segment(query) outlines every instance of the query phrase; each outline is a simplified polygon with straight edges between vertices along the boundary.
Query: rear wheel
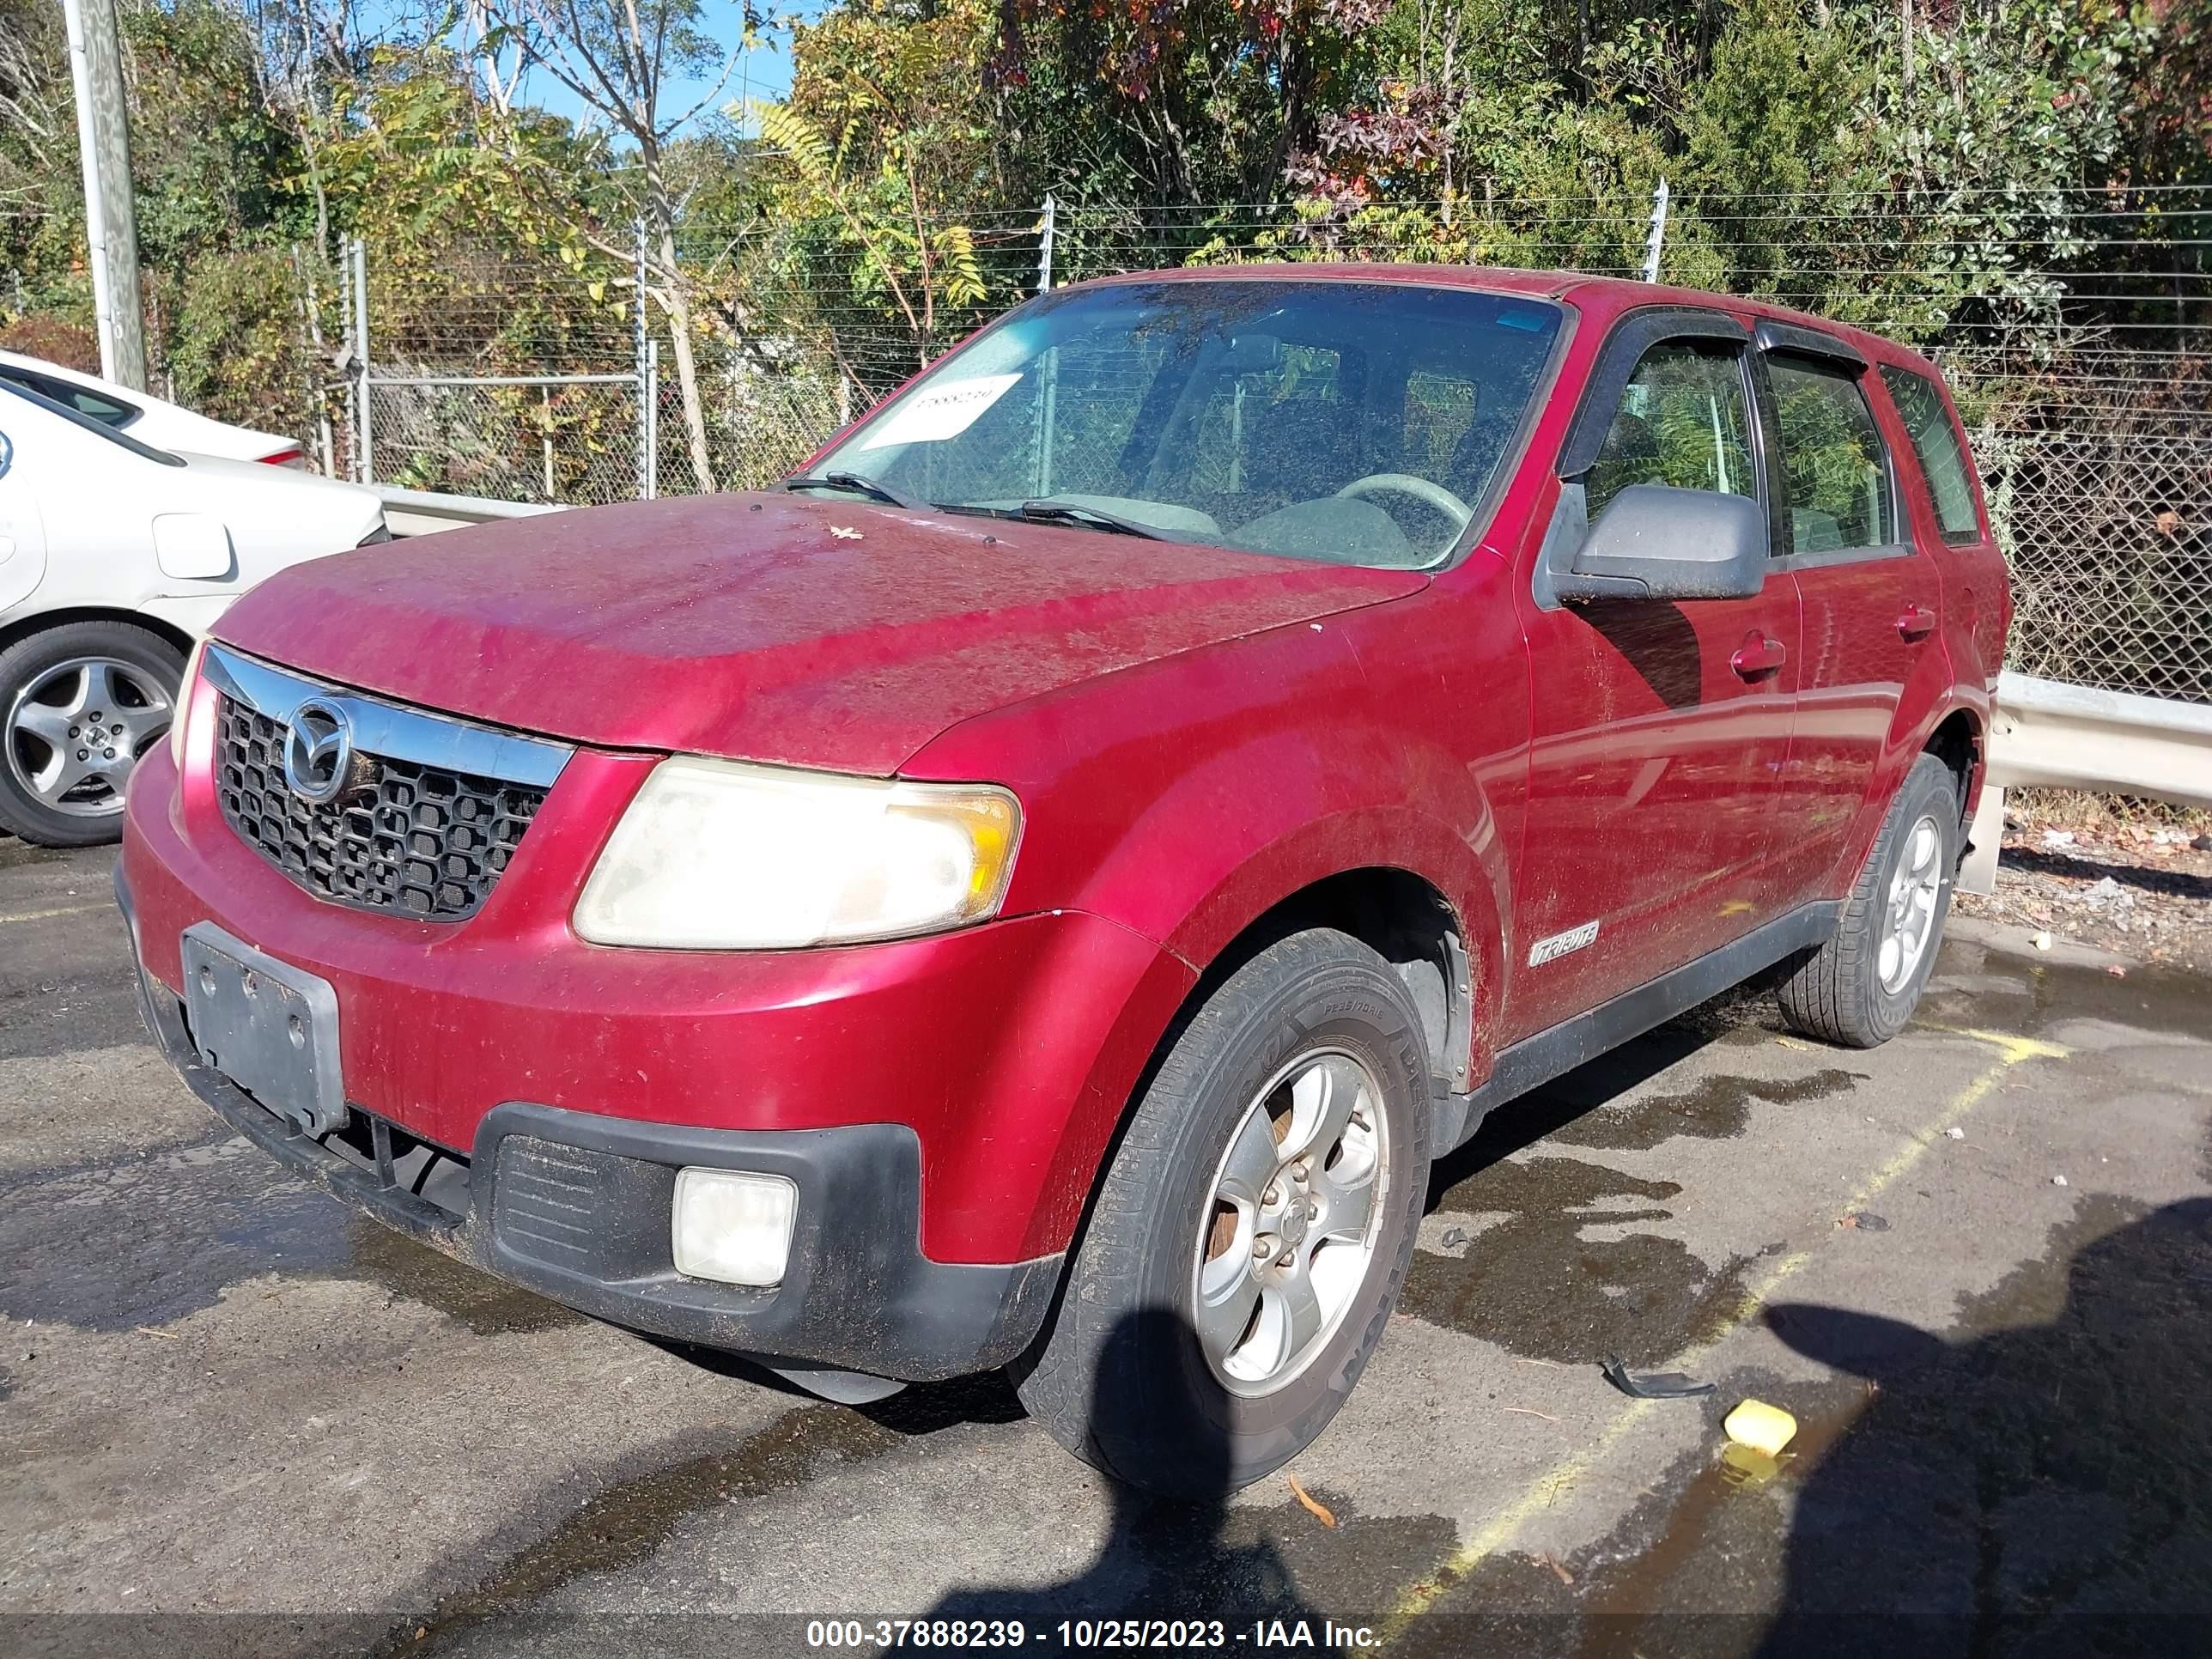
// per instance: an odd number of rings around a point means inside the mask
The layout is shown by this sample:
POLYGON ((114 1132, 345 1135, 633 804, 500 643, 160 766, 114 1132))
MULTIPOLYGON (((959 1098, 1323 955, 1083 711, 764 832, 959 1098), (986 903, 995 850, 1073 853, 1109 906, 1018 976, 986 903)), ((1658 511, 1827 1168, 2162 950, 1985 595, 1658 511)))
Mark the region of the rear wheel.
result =
POLYGON ((1188 1498, 1218 1497, 1270 1474, 1312 1442, 1336 1413, 1380 1340, 1406 1273, 1429 1173, 1429 1072, 1419 1018, 1399 979, 1378 954, 1344 934, 1316 929, 1280 941, 1230 976, 1181 1035, 1142 1099, 1109 1170, 1049 1330, 1019 1382, 1030 1413, 1076 1454, 1130 1484, 1188 1498))
POLYGON ((1803 961, 1780 987, 1778 995, 1785 1018, 1801 1032, 1846 1046, 1868 1048, 1887 1041, 1906 1025, 1933 969, 1961 850, 1961 807, 1956 778, 1941 757, 1924 753, 1915 761, 1886 817, 1880 834, 1829 941, 1803 961))
POLYGON ((121 832, 125 787, 137 758, 165 738, 174 712, 183 667, 182 655, 162 636, 131 623, 101 620, 67 623, 28 635, 0 652, 0 827, 40 845, 77 848, 114 841, 121 832))

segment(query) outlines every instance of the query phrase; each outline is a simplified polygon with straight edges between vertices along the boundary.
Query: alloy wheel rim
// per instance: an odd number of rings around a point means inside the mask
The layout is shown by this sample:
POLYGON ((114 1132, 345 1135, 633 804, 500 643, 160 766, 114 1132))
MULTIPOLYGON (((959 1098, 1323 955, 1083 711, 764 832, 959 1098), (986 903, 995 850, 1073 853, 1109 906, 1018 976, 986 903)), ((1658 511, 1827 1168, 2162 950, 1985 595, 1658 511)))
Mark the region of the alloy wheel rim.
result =
POLYGON ((1926 953, 1934 931, 1934 921, 1942 885, 1942 832, 1933 815, 1923 815, 1911 828, 1890 881, 1878 946, 1877 975, 1885 993, 1894 994, 1911 980, 1926 953))
POLYGON ((1251 1100, 1218 1165, 1198 1236, 1192 1280, 1194 1326, 1214 1376, 1232 1394, 1255 1398, 1274 1394, 1304 1371, 1334 1335, 1365 1282, 1375 1258, 1390 1176, 1389 1133, 1380 1086, 1364 1064, 1341 1050, 1316 1048, 1285 1065, 1251 1100))
POLYGON ((40 672, 17 693, 9 706, 3 734, 6 764, 14 781, 43 806, 72 817, 101 817, 122 811, 125 782, 138 757, 165 738, 174 713, 172 696, 150 672, 114 658, 90 656, 69 659, 40 672))

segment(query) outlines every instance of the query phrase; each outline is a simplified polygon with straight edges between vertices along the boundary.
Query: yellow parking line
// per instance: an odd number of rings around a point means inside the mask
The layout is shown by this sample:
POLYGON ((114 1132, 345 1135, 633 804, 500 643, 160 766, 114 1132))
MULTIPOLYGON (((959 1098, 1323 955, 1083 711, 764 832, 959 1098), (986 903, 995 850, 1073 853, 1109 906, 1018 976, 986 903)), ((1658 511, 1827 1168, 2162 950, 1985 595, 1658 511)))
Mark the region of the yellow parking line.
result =
MULTIPOLYGON (((1558 1463, 1520 1494, 1454 1553, 1403 1593, 1380 1626, 1379 1643, 1385 1645, 1404 1633, 1455 1583, 1490 1556, 1504 1549, 1534 1515, 1552 1506, 1558 1493, 1589 1476, 1659 1402, 1639 1399, 1627 1401, 1586 1451, 1558 1463)), ((1996 1047, 2001 1055, 1869 1176, 1844 1207, 1862 1209, 1911 1170, 1943 1132, 1976 1108, 2012 1067, 2032 1059, 2064 1059, 2071 1052, 2062 1045, 1983 1030, 1926 1027, 1996 1047)), ((1753 1319, 1778 1289, 1813 1260, 1809 1250, 1788 1253, 1752 1288, 1711 1338, 1676 1358, 1677 1367, 1694 1370, 1697 1358, 1710 1352, 1753 1319)))
POLYGON ((41 910, 0 915, 0 925, 34 921, 115 908, 112 902, 101 901, 41 910))

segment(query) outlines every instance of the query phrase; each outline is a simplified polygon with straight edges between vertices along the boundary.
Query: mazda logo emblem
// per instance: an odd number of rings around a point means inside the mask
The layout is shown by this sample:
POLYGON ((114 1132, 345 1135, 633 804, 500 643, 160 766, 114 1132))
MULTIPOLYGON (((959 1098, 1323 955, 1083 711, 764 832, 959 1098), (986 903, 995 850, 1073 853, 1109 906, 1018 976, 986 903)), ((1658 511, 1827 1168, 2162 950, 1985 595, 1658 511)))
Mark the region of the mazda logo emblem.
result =
POLYGON ((293 717, 283 750, 284 775, 289 787, 295 796, 312 804, 323 805, 336 801, 353 782, 353 744, 350 723, 343 709, 327 702, 311 700, 300 705, 293 717))

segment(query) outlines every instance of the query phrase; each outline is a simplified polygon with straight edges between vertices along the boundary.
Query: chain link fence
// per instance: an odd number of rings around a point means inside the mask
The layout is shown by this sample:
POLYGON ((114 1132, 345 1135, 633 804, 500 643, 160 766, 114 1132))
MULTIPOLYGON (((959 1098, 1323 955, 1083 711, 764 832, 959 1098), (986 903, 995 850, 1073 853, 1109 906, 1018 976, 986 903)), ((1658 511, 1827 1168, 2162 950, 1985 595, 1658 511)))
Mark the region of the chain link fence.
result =
POLYGON ((2212 430, 2191 436, 2122 428, 2111 431, 2063 430, 2002 435, 1984 447, 1998 457, 1994 496, 2014 576, 2017 611, 2008 665, 2027 674, 2196 702, 2212 702, 2212 430))
MULTIPOLYGON (((835 226, 689 227, 678 241, 695 368, 688 390, 676 368, 664 273, 608 261, 521 264, 510 254, 462 252, 424 269, 360 247, 340 275, 343 379, 330 389, 331 465, 349 476, 453 493, 583 505, 702 488, 752 489, 791 471, 829 436, 971 330, 1040 287, 1111 272, 1263 259, 1423 260, 1644 276, 1654 247, 1654 216, 1635 204, 1488 204, 1447 215, 1231 204, 1199 208, 1059 207, 967 218, 984 300, 959 305, 854 257, 835 226)), ((1666 278, 1805 304, 1845 294, 1843 319, 1915 341, 1945 366, 1966 416, 2013 573, 2018 612, 2009 667, 2081 684, 2212 703, 2212 287, 2203 251, 2212 245, 2212 191, 2161 198, 2155 240, 2100 197, 2037 210, 2051 223, 1971 270, 1940 241, 1924 268, 1882 262, 1905 229, 1876 214, 1798 214, 1783 199, 1753 216, 1688 221, 1677 243, 1657 235, 1666 278), (2063 268, 2038 266, 2062 242, 2063 268)))
POLYGON ((645 398, 635 377, 576 375, 469 380, 457 377, 380 375, 367 383, 370 470, 377 482, 419 481, 448 493, 512 501, 577 503, 606 502, 639 495, 645 398))

